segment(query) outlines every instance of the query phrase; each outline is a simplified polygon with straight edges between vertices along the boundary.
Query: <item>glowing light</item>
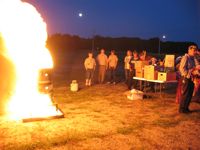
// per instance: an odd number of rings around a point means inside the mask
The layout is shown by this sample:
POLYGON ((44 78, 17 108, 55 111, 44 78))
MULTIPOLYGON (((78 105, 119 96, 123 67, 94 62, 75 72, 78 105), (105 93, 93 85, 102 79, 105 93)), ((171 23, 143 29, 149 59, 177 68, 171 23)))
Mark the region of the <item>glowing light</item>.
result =
POLYGON ((81 13, 77 14, 80 16, 78 17, 83 17, 83 14, 81 13))
POLYGON ((162 38, 165 39, 166 37, 167 36, 163 35, 162 38))
POLYGON ((0 21, 1 19, 0 27, 0 31, 5 42, 6 50, 3 54, 5 56, 14 63, 16 71, 16 81, 15 90, 8 106, 8 111, 12 114, 12 118, 18 119, 34 117, 46 117, 52 115, 60 114, 52 105, 51 99, 48 95, 42 94, 38 92, 38 73, 40 69, 45 68, 52 68, 53 64, 52 59, 49 52, 45 47, 47 38, 46 25, 40 15, 35 8, 31 5, 27 3, 23 2, 19 0, 0 0, 0 21))

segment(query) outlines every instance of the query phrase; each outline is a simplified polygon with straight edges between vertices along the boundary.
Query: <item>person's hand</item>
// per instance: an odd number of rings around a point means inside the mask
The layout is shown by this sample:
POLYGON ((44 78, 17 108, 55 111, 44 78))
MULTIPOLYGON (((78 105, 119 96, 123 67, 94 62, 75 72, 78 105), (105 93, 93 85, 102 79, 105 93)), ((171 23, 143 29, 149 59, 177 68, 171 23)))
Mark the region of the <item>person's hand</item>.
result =
POLYGON ((194 67, 198 70, 200 70, 200 65, 196 65, 198 66, 194 67))

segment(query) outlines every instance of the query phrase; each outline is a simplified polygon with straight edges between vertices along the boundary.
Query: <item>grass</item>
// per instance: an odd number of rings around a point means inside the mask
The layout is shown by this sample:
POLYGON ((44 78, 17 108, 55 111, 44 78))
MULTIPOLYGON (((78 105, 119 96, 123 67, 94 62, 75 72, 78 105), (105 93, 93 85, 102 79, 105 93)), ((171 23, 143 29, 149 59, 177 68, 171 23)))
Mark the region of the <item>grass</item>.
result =
POLYGON ((152 122, 153 126, 158 126, 163 128, 167 128, 174 127, 178 125, 179 125, 180 121, 180 120, 166 119, 160 119, 153 121, 153 124, 152 122))
POLYGON ((57 150, 76 149, 80 150, 85 149, 89 150, 98 149, 154 149, 188 149, 188 147, 195 149, 200 149, 199 141, 200 127, 199 129, 200 119, 200 105, 195 103, 191 103, 191 110, 198 110, 193 113, 188 115, 182 115, 178 114, 178 106, 175 102, 175 87, 172 94, 166 94, 165 102, 156 95, 155 94, 149 99, 138 100, 132 101, 127 99, 125 93, 127 89, 126 85, 121 82, 116 85, 110 85, 104 84, 100 85, 96 84, 91 87, 84 87, 84 81, 83 70, 79 64, 72 64, 77 66, 75 71, 69 70, 65 71, 57 69, 53 77, 54 89, 54 99, 65 114, 65 118, 59 119, 35 122, 25 123, 9 120, 2 115, 0 117, 0 150, 18 150, 53 149, 57 150), (77 79, 81 90, 77 92, 70 92, 70 83, 73 79, 77 79))
POLYGON ((144 129, 144 124, 140 122, 135 122, 131 124, 126 127, 117 128, 117 133, 125 135, 136 133, 140 131, 142 131, 143 127, 144 129))
MULTIPOLYGON (((132 149, 140 149, 144 148, 151 149, 155 149, 159 147, 163 149, 173 148, 184 149, 189 145, 193 148, 196 149, 200 148, 198 144, 200 130, 199 128, 200 116, 198 111, 188 115, 181 115, 177 113, 178 106, 172 98, 166 99, 166 103, 164 105, 161 99, 157 98, 132 101, 127 99, 124 93, 127 88, 122 82, 114 86, 112 85, 95 85, 92 87, 86 88, 82 85, 82 89, 78 92, 70 92, 66 85, 57 83, 60 85, 55 88, 54 98, 65 114, 65 118, 45 121, 25 123, 18 122, 7 120, 2 117, 0 120, 0 136, 1 140, 0 145, 0 149, 15 149, 19 150, 34 149, 132 149), (180 136, 180 141, 177 141, 173 144, 168 144, 171 140, 176 138, 177 134, 180 136), (184 136, 192 139, 192 142, 186 140, 184 136), (165 140, 160 140, 162 134, 165 140), (156 139, 159 144, 154 143, 156 139), (182 141, 186 144, 181 145, 182 141)), ((192 103, 191 108, 196 110, 200 110, 200 104, 192 103)))

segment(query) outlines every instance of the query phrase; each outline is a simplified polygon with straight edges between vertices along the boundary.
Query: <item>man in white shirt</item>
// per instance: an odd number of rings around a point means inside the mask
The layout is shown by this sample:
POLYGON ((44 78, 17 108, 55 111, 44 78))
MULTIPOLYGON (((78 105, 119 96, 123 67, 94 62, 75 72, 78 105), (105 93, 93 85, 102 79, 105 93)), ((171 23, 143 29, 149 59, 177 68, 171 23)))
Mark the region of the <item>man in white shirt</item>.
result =
POLYGON ((88 57, 85 59, 84 64, 86 71, 86 81, 85 85, 87 86, 91 86, 94 73, 94 72, 96 65, 95 58, 94 60, 93 55, 90 51, 88 54, 88 57))

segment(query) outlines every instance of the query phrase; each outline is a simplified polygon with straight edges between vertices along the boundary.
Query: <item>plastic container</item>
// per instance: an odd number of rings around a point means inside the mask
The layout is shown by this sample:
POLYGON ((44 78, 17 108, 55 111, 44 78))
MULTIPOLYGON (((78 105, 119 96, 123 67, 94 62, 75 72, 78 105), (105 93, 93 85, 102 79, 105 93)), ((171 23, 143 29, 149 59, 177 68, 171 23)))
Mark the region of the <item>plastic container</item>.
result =
POLYGON ((129 95, 127 95, 127 98, 130 100, 142 100, 143 98, 144 93, 141 91, 134 89, 131 90, 129 95))
POLYGON ((72 83, 70 85, 70 90, 73 92, 77 92, 78 90, 78 84, 76 80, 72 80, 72 83))

